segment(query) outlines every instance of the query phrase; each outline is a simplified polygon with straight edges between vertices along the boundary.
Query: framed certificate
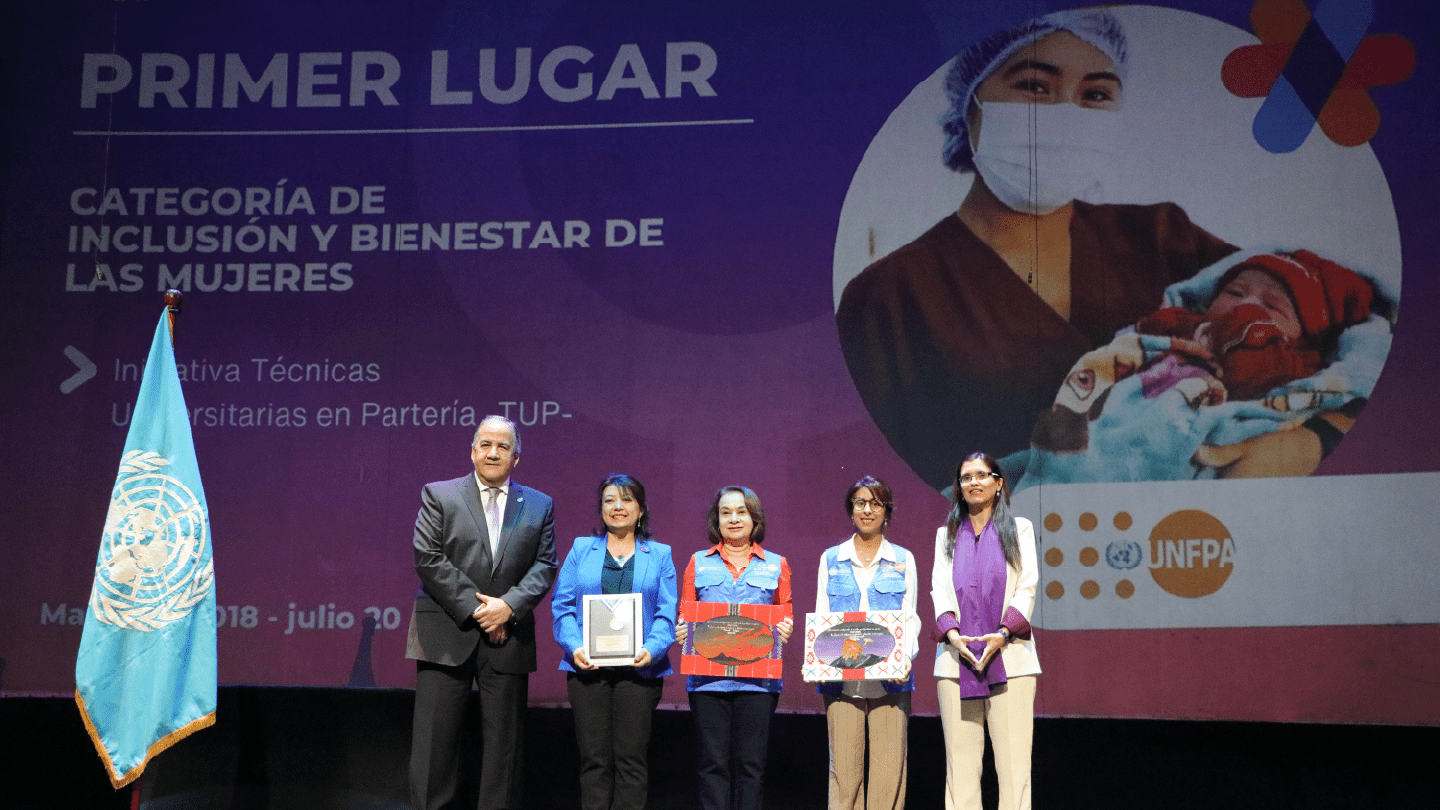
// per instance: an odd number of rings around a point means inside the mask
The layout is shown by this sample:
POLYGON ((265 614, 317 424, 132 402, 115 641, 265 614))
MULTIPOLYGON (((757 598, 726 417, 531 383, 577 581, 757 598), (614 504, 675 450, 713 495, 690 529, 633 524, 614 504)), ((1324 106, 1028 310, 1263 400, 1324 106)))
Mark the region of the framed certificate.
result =
POLYGON ((589 594, 583 596, 582 611, 582 629, 585 655, 595 666, 632 666, 643 645, 641 593, 625 594, 589 594))
POLYGON ((802 677, 806 682, 895 679, 907 673, 909 639, 906 631, 903 611, 856 611, 850 612, 807 613, 805 627, 805 656, 802 668, 802 677))
POLYGON ((682 674, 739 678, 781 678, 783 669, 782 642, 774 626, 785 618, 785 606, 774 605, 695 602, 684 602, 682 612, 687 618, 687 637, 681 652, 681 670, 682 674))

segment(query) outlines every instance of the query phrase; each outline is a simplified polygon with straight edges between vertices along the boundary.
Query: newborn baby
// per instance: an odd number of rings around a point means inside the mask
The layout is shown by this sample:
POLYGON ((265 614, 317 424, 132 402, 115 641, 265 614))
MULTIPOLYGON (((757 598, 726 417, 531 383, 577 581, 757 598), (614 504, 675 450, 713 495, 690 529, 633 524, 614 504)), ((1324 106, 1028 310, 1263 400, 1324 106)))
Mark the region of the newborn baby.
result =
POLYGON ((1193 455, 1204 444, 1220 445, 1287 426, 1352 397, 1342 386, 1321 396, 1308 388, 1303 395, 1288 390, 1287 384, 1316 377, 1333 361, 1337 340, 1345 329, 1368 319, 1375 296, 1369 281, 1353 271, 1304 249, 1291 252, 1255 253, 1235 260, 1214 285, 1214 295, 1194 308, 1164 307, 1117 336, 1111 343, 1083 356, 1068 373, 1052 406, 1036 421, 1024 484, 1090 481, 1173 480, 1203 475, 1193 455))
POLYGON ((1323 365, 1323 355, 1338 332, 1365 319, 1370 311, 1372 293, 1368 282, 1352 271, 1304 249, 1292 253, 1255 254, 1227 272, 1203 315, 1178 307, 1163 308, 1137 323, 1135 332, 1189 340, 1192 345, 1176 344, 1175 350, 1189 354, 1193 359, 1214 368, 1223 387, 1220 399, 1257 399, 1280 385, 1315 374, 1323 365))

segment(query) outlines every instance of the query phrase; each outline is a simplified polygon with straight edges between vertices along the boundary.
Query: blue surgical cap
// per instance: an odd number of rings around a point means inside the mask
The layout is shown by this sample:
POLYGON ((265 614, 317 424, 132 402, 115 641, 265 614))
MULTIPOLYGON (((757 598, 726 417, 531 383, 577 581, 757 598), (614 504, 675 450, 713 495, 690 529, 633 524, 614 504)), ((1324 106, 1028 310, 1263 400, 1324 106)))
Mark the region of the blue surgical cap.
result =
POLYGON ((946 137, 942 155, 945 164, 954 171, 971 171, 975 168, 965 115, 978 85, 996 69, 1018 51, 1058 31, 1067 31, 1096 48, 1109 58, 1123 82, 1126 56, 1126 41, 1122 26, 1110 12, 1100 9, 1084 9, 1057 12, 1030 20, 1019 27, 996 33, 970 47, 955 58, 946 78, 946 93, 951 105, 940 121, 946 137))

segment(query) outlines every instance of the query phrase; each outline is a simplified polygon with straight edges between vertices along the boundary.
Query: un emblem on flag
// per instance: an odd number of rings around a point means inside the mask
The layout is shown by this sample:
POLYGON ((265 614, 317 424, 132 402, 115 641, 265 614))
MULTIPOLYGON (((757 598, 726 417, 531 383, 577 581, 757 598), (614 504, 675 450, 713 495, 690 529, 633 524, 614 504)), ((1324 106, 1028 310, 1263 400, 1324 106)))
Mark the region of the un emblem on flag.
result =
POLYGON ((191 490, 178 480, 158 471, 171 462, 156 453, 136 450, 124 455, 107 515, 90 607, 98 621, 126 628, 150 632, 185 617, 207 595, 213 583, 213 564, 207 557, 208 516, 191 490))

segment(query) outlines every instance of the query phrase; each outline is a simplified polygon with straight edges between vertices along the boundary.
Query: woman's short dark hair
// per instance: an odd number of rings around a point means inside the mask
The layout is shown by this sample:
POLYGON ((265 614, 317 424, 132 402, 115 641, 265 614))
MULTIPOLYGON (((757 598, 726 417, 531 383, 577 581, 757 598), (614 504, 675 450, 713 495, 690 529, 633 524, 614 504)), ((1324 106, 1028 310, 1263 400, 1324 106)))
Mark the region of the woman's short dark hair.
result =
POLYGON ((845 499, 847 516, 853 515, 855 494, 862 488, 868 488, 871 493, 871 497, 883 503, 885 512, 884 518, 887 523, 893 516, 893 492, 889 486, 875 477, 867 475, 856 481, 848 490, 845 499))
POLYGON ((753 490, 743 486, 725 486, 720 489, 713 500, 707 515, 709 542, 713 545, 720 543, 722 539, 719 521, 719 503, 726 494, 735 493, 742 495, 747 510, 753 522, 751 542, 762 545, 765 535, 766 521, 763 508, 758 497, 753 490))
POLYGON ((595 535, 603 538, 609 530, 604 522, 604 492, 609 487, 614 486, 633 497, 641 510, 635 529, 635 535, 639 538, 648 539, 652 536, 649 527, 649 515, 646 503, 645 488, 639 480, 627 474, 615 473, 606 477, 598 487, 597 496, 598 509, 601 515, 601 524, 595 535))

